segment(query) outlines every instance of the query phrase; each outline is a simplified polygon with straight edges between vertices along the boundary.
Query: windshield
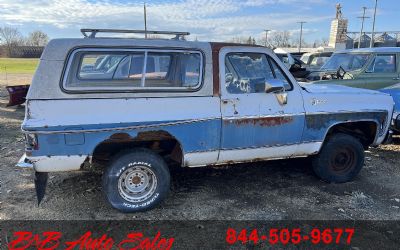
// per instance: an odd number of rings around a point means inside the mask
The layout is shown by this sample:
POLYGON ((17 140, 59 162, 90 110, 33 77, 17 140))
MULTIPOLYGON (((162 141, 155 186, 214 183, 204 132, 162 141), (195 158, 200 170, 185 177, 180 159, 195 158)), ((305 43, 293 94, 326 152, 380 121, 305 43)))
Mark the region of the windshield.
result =
POLYGON ((366 53, 361 54, 349 53, 350 54, 340 53, 336 53, 338 54, 333 54, 329 59, 321 68, 321 70, 336 70, 341 66, 344 70, 348 71, 352 71, 360 69, 365 65, 369 58, 371 54, 364 54, 366 53))

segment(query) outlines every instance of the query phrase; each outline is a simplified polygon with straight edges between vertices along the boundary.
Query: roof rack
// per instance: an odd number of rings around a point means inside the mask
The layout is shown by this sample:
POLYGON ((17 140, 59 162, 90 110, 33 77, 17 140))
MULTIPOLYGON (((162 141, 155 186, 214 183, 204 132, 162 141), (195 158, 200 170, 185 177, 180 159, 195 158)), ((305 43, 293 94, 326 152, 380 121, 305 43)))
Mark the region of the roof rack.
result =
POLYGON ((85 38, 95 38, 97 33, 125 33, 142 34, 146 34, 144 35, 151 34, 152 34, 174 35, 176 40, 184 39, 184 36, 189 35, 191 34, 188 32, 184 32, 166 31, 140 30, 136 30, 116 29, 80 29, 81 32, 85 38), (87 33, 89 33, 90 32, 89 36, 87 33))

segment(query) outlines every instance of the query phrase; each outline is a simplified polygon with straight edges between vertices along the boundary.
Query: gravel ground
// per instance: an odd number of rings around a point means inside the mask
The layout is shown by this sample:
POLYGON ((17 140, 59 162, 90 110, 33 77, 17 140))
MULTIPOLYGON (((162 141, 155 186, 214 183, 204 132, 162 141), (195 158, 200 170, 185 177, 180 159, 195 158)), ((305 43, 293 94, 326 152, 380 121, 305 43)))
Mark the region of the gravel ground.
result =
MULTIPOLYGON (((0 219, 172 219, 245 219, 249 220, 314 219, 354 219, 389 220, 400 219, 400 137, 395 138, 394 144, 371 148, 367 153, 366 163, 360 174, 353 182, 342 184, 329 184, 321 181, 312 173, 308 159, 277 161, 225 166, 216 168, 173 169, 171 191, 165 202, 152 211, 133 214, 123 214, 113 209, 105 202, 101 190, 101 173, 93 172, 78 172, 51 174, 45 198, 41 205, 37 207, 32 171, 15 167, 14 165, 23 153, 24 142, 19 128, 24 115, 24 106, 6 108, 7 99, 2 97, 0 102, 0 219)), ((30 80, 30 75, 14 76, 9 75, 7 79, 14 79, 12 83, 24 83, 30 80)), ((6 96, 4 76, 0 76, 0 97, 6 96)))

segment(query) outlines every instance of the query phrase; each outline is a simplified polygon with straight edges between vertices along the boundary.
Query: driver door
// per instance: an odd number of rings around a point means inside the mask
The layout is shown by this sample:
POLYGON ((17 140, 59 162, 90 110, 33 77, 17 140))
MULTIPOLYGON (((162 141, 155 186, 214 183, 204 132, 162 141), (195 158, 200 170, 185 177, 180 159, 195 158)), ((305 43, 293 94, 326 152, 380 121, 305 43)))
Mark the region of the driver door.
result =
POLYGON ((263 48, 226 47, 221 49, 219 57, 220 72, 222 127, 221 148, 218 161, 222 163, 232 161, 245 161, 257 159, 284 158, 299 155, 298 146, 301 142, 305 116, 301 91, 297 83, 293 84, 294 78, 288 75, 286 71, 282 70, 283 65, 273 53, 263 48), (265 93, 265 82, 270 80, 280 80, 285 82, 285 94, 265 93), (287 103, 283 104, 279 102, 277 98, 287 95, 287 103))

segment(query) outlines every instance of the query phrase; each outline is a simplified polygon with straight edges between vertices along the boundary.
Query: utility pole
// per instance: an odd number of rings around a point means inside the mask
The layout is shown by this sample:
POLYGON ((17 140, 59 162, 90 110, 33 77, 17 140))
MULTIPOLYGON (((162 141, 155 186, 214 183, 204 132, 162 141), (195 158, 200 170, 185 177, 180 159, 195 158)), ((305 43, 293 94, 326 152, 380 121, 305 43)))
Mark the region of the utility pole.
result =
POLYGON ((296 23, 300 23, 300 35, 299 48, 299 52, 301 52, 302 40, 303 25, 303 24, 307 22, 304 21, 301 21, 296 23))
POLYGON ((265 47, 267 47, 268 43, 268 32, 272 30, 267 29, 265 30, 264 30, 266 34, 265 35, 265 39, 266 43, 265 41, 265 47))
POLYGON ((366 9, 367 9, 366 7, 362 7, 363 9, 363 16, 359 17, 356 17, 362 19, 361 26, 360 34, 359 39, 358 49, 359 47, 360 49, 361 43, 361 39, 363 31, 364 24, 364 20, 367 18, 370 18, 366 16, 365 15, 366 9))
POLYGON ((374 47, 374 40, 375 24, 376 16, 377 4, 378 0, 375 0, 374 14, 373 19, 373 23, 372 32, 371 39, 370 48, 374 47))
POLYGON ((145 35, 145 39, 147 39, 147 17, 146 8, 146 4, 144 1, 144 21, 145 35))

